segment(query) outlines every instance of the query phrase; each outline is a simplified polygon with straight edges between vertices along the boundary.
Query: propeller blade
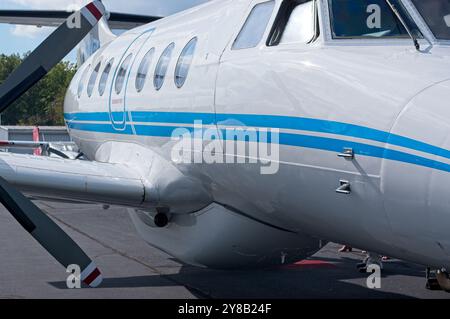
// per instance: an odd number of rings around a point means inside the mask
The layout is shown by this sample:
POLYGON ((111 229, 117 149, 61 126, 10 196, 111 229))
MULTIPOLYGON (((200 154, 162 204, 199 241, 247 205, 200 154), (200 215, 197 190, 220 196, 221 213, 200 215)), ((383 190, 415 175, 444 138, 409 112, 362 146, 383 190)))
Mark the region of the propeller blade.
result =
POLYGON ((5 180, 0 177, 0 201, 12 215, 20 224, 26 230, 61 264, 66 268, 70 265, 79 265, 81 272, 81 280, 86 284, 92 287, 96 287, 102 283, 102 276, 96 265, 72 239, 54 222, 41 210, 21 193, 5 180))
POLYGON ((74 48, 78 45, 89 32, 93 29, 100 19, 104 16, 106 11, 104 6, 101 1, 95 1, 90 3, 72 15, 60 26, 39 46, 34 50, 12 74, 7 79, 0 87, 0 113, 2 112, 42 78, 74 48))

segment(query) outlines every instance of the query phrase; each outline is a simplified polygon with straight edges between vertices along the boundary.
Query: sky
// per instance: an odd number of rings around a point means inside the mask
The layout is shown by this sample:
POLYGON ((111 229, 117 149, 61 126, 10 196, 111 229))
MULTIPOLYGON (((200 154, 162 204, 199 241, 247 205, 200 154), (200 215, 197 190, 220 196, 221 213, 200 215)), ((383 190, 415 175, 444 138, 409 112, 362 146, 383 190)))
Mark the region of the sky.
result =
MULTIPOLYGON (((166 16, 202 3, 208 0, 107 0, 102 0, 106 7, 111 12, 116 12, 140 14, 145 15, 166 16)), ((16 26, 4 24, 0 24, 0 54, 8 54, 17 53, 22 54, 32 50, 38 46, 54 29, 50 28, 39 28, 31 26, 16 26)), ((18 10, 67 10, 87 4, 90 0, 0 0, 0 10, 9 10, 13 9, 18 10)), ((66 59, 73 61, 75 60, 75 54, 71 53, 66 59)))

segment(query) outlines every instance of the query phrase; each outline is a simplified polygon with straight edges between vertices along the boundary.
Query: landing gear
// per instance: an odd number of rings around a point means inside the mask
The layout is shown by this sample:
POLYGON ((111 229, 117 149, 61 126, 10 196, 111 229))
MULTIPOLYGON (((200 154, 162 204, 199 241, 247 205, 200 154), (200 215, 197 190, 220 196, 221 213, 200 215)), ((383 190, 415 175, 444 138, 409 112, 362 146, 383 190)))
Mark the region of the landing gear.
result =
POLYGON ((428 267, 426 269, 426 289, 435 291, 436 290, 441 290, 441 287, 436 277, 436 273, 433 271, 428 267))
POLYGON ((359 272, 362 273, 366 273, 367 271, 367 266, 366 262, 360 262, 362 263, 358 263, 356 266, 359 272))
POLYGON ((441 290, 446 291, 444 292, 450 293, 450 280, 449 275, 447 271, 443 269, 441 270, 436 270, 432 271, 429 267, 426 270, 426 289, 434 291, 441 290))
POLYGON ((371 265, 377 265, 381 271, 383 269, 383 265, 381 257, 377 254, 373 253, 369 253, 367 257, 365 258, 363 262, 357 264, 357 268, 360 273, 367 273, 367 268, 371 265))

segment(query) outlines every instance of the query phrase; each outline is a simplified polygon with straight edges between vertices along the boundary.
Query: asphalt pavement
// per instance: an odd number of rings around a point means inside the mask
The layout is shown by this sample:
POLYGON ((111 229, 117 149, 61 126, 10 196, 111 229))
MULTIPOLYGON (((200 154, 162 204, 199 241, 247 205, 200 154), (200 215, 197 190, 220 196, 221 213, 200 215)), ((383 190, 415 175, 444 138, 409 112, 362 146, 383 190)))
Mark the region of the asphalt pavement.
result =
POLYGON ((330 243, 309 260, 293 265, 272 269, 227 271, 203 269, 185 265, 163 252, 145 243, 137 234, 125 209, 116 207, 105 210, 99 205, 37 202, 96 262, 105 278, 100 288, 67 289, 65 270, 0 206, 0 298, 148 298, 152 299, 167 298, 187 299, 202 298, 302 298, 310 299, 351 298, 377 299, 392 298, 450 298, 450 294, 439 291, 429 291, 425 289, 424 268, 420 266, 397 260, 389 260, 384 266, 380 289, 368 289, 366 283, 368 274, 359 273, 355 266, 364 256, 360 250, 343 254, 337 252, 339 245, 330 243))

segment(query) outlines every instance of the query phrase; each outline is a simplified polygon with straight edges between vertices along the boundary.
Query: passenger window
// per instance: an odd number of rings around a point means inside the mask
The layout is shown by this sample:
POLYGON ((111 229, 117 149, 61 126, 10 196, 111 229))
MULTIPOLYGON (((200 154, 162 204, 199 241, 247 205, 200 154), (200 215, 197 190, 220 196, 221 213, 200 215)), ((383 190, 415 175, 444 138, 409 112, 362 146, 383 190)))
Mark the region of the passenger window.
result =
POLYGON ((114 59, 111 59, 106 66, 101 76, 98 89, 100 96, 103 96, 104 93, 106 88, 107 81, 113 65, 114 59))
POLYGON ((137 92, 141 92, 144 87, 149 68, 150 65, 153 59, 155 49, 153 48, 147 52, 142 60, 137 73, 135 85, 137 92))
POLYGON ((88 83, 87 90, 88 97, 91 97, 93 92, 94 88, 99 72, 101 66, 101 62, 100 61, 94 69, 91 75, 88 83))
POLYGON ((181 88, 184 84, 187 78, 189 71, 193 58, 197 43, 197 38, 193 38, 185 47, 182 52, 178 60, 175 71, 175 83, 178 88, 181 88))
POLYGON ((125 82, 125 78, 130 64, 132 58, 132 54, 129 54, 123 62, 119 69, 115 83, 115 91, 118 95, 119 94, 121 93, 125 82))
POLYGON ((239 34, 233 43, 232 50, 246 49, 256 47, 261 41, 268 24, 272 15, 273 10, 275 5, 275 1, 269 1, 262 3, 258 4, 253 8, 246 21, 239 34))
POLYGON ((389 6, 386 0, 329 0, 332 31, 333 38, 371 38, 394 37, 407 37, 408 33, 389 6))
POLYGON ((169 66, 172 55, 172 53, 175 47, 175 43, 171 43, 164 51, 161 56, 157 64, 154 77, 154 86, 156 90, 160 90, 163 86, 168 67, 169 66))
POLYGON ((81 97, 84 87, 85 82, 88 75, 88 73, 90 69, 90 65, 88 65, 83 73, 81 77, 78 85, 78 89, 77 94, 78 92, 78 98, 82 98, 81 97))
POLYGON ((284 1, 281 7, 270 36, 268 43, 269 46, 274 46, 279 44, 296 43, 310 43, 317 35, 318 27, 315 1, 309 0, 302 0, 297 1, 284 1))

